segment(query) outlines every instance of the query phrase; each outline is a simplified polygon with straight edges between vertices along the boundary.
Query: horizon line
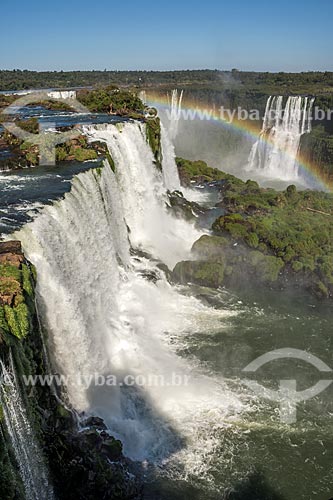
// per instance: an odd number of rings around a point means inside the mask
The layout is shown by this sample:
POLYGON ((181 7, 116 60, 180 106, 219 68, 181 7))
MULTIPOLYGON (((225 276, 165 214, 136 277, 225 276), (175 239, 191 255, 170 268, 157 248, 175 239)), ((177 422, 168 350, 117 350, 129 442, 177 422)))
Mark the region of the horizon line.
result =
POLYGON ((43 73, 47 72, 54 73, 88 72, 109 72, 120 73, 124 72, 129 73, 166 73, 189 72, 205 71, 229 73, 253 73, 276 74, 293 74, 316 73, 333 73, 333 70, 317 70, 313 69, 298 71, 257 70, 245 70, 236 68, 228 69, 206 68, 190 68, 162 70, 156 69, 106 69, 108 68, 100 69, 68 69, 64 70, 60 69, 37 69, 39 70, 23 68, 25 69, 17 68, 10 69, 4 68, 0 68, 0 72, 26 72, 43 73))

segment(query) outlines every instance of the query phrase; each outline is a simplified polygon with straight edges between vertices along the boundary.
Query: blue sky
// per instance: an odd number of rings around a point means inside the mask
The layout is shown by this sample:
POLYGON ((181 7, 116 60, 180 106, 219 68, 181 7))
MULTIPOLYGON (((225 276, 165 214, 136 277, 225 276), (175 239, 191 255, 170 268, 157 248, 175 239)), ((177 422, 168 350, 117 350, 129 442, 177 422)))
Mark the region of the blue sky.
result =
POLYGON ((225 69, 238 68, 243 70, 280 71, 333 70, 333 32, 332 28, 333 10, 333 0, 294 0, 274 2, 267 0, 188 0, 184 1, 136 0, 96 0, 59 0, 55 2, 36 0, 12 2, 1 0, 0 53, 0 69, 62 70, 81 69, 145 69, 160 70, 210 68, 225 69))

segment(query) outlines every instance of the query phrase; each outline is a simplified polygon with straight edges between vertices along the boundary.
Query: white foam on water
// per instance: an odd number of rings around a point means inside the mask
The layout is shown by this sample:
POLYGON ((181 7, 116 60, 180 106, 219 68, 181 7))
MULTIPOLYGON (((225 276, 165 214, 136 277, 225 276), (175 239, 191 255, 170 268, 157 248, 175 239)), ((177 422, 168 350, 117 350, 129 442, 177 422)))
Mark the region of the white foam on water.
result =
POLYGON ((226 381, 211 377, 197 364, 177 355, 177 340, 181 343, 188 333, 221 328, 230 311, 216 310, 205 305, 194 297, 184 295, 177 287, 171 286, 153 260, 131 253, 131 247, 150 253, 170 266, 189 255, 190 248, 200 233, 191 225, 172 216, 165 208, 166 190, 164 175, 155 167, 143 124, 127 123, 120 127, 109 125, 87 127, 86 131, 92 139, 106 141, 115 166, 115 174, 106 161, 104 168, 81 173, 74 178, 71 191, 60 201, 46 207, 38 217, 13 236, 21 240, 27 257, 36 266, 38 274, 37 290, 40 309, 50 338, 50 351, 59 372, 69 377, 67 388, 69 401, 77 410, 102 416, 112 433, 123 441, 125 454, 137 460, 165 460, 188 446, 195 452, 196 446, 190 435, 203 435, 210 421, 225 420, 242 411, 243 404, 238 395, 229 389, 226 381), (77 380, 97 374, 113 374, 122 380, 125 375, 163 378, 164 384, 136 386, 98 386, 84 387, 77 380), (181 385, 172 384, 172 374, 178 375, 181 385))

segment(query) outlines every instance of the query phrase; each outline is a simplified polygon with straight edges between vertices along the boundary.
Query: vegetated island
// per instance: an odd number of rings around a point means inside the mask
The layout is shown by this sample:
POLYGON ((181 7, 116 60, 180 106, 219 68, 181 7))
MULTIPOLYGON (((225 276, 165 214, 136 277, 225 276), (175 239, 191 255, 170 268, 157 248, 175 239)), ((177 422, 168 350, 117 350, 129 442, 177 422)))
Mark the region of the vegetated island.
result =
POLYGON ((225 286, 232 289, 243 287, 245 283, 254 287, 260 285, 278 289, 294 288, 305 289, 320 298, 333 299, 333 194, 308 190, 298 192, 295 186, 290 184, 284 192, 261 188, 255 181, 249 180, 245 182, 231 175, 209 167, 202 161, 189 161, 177 157, 177 162, 182 183, 185 187, 193 183, 217 183, 221 198, 217 205, 224 213, 216 219, 212 225, 212 234, 203 236, 195 242, 192 248, 193 260, 179 262, 174 269, 172 276, 174 280, 183 284, 189 282, 211 287, 225 286))

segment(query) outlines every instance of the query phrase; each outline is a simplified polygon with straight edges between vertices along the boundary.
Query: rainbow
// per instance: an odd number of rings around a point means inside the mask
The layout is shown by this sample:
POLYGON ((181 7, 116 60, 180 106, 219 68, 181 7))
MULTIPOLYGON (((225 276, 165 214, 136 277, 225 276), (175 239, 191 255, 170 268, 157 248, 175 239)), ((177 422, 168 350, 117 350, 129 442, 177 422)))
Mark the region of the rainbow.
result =
MULTIPOLYGON (((207 112, 207 108, 204 104, 189 100, 184 96, 182 104, 182 110, 184 110, 191 116, 199 115, 203 116, 205 120, 211 121, 228 130, 233 130, 247 137, 249 141, 257 141, 260 135, 260 131, 256 122, 248 120, 240 120, 235 117, 232 121, 228 121, 221 117, 219 110, 211 109, 207 112)), ((310 162, 299 154, 297 155, 296 161, 299 169, 302 173, 308 184, 319 190, 333 192, 333 179, 325 175, 314 162, 310 162)), ((149 105, 158 107, 166 111, 169 109, 169 101, 167 93, 153 92, 148 91, 149 99, 148 98, 149 105)), ((268 136, 262 139, 268 144, 272 144, 268 136)), ((291 155, 287 151, 281 150, 284 155, 291 155)))

